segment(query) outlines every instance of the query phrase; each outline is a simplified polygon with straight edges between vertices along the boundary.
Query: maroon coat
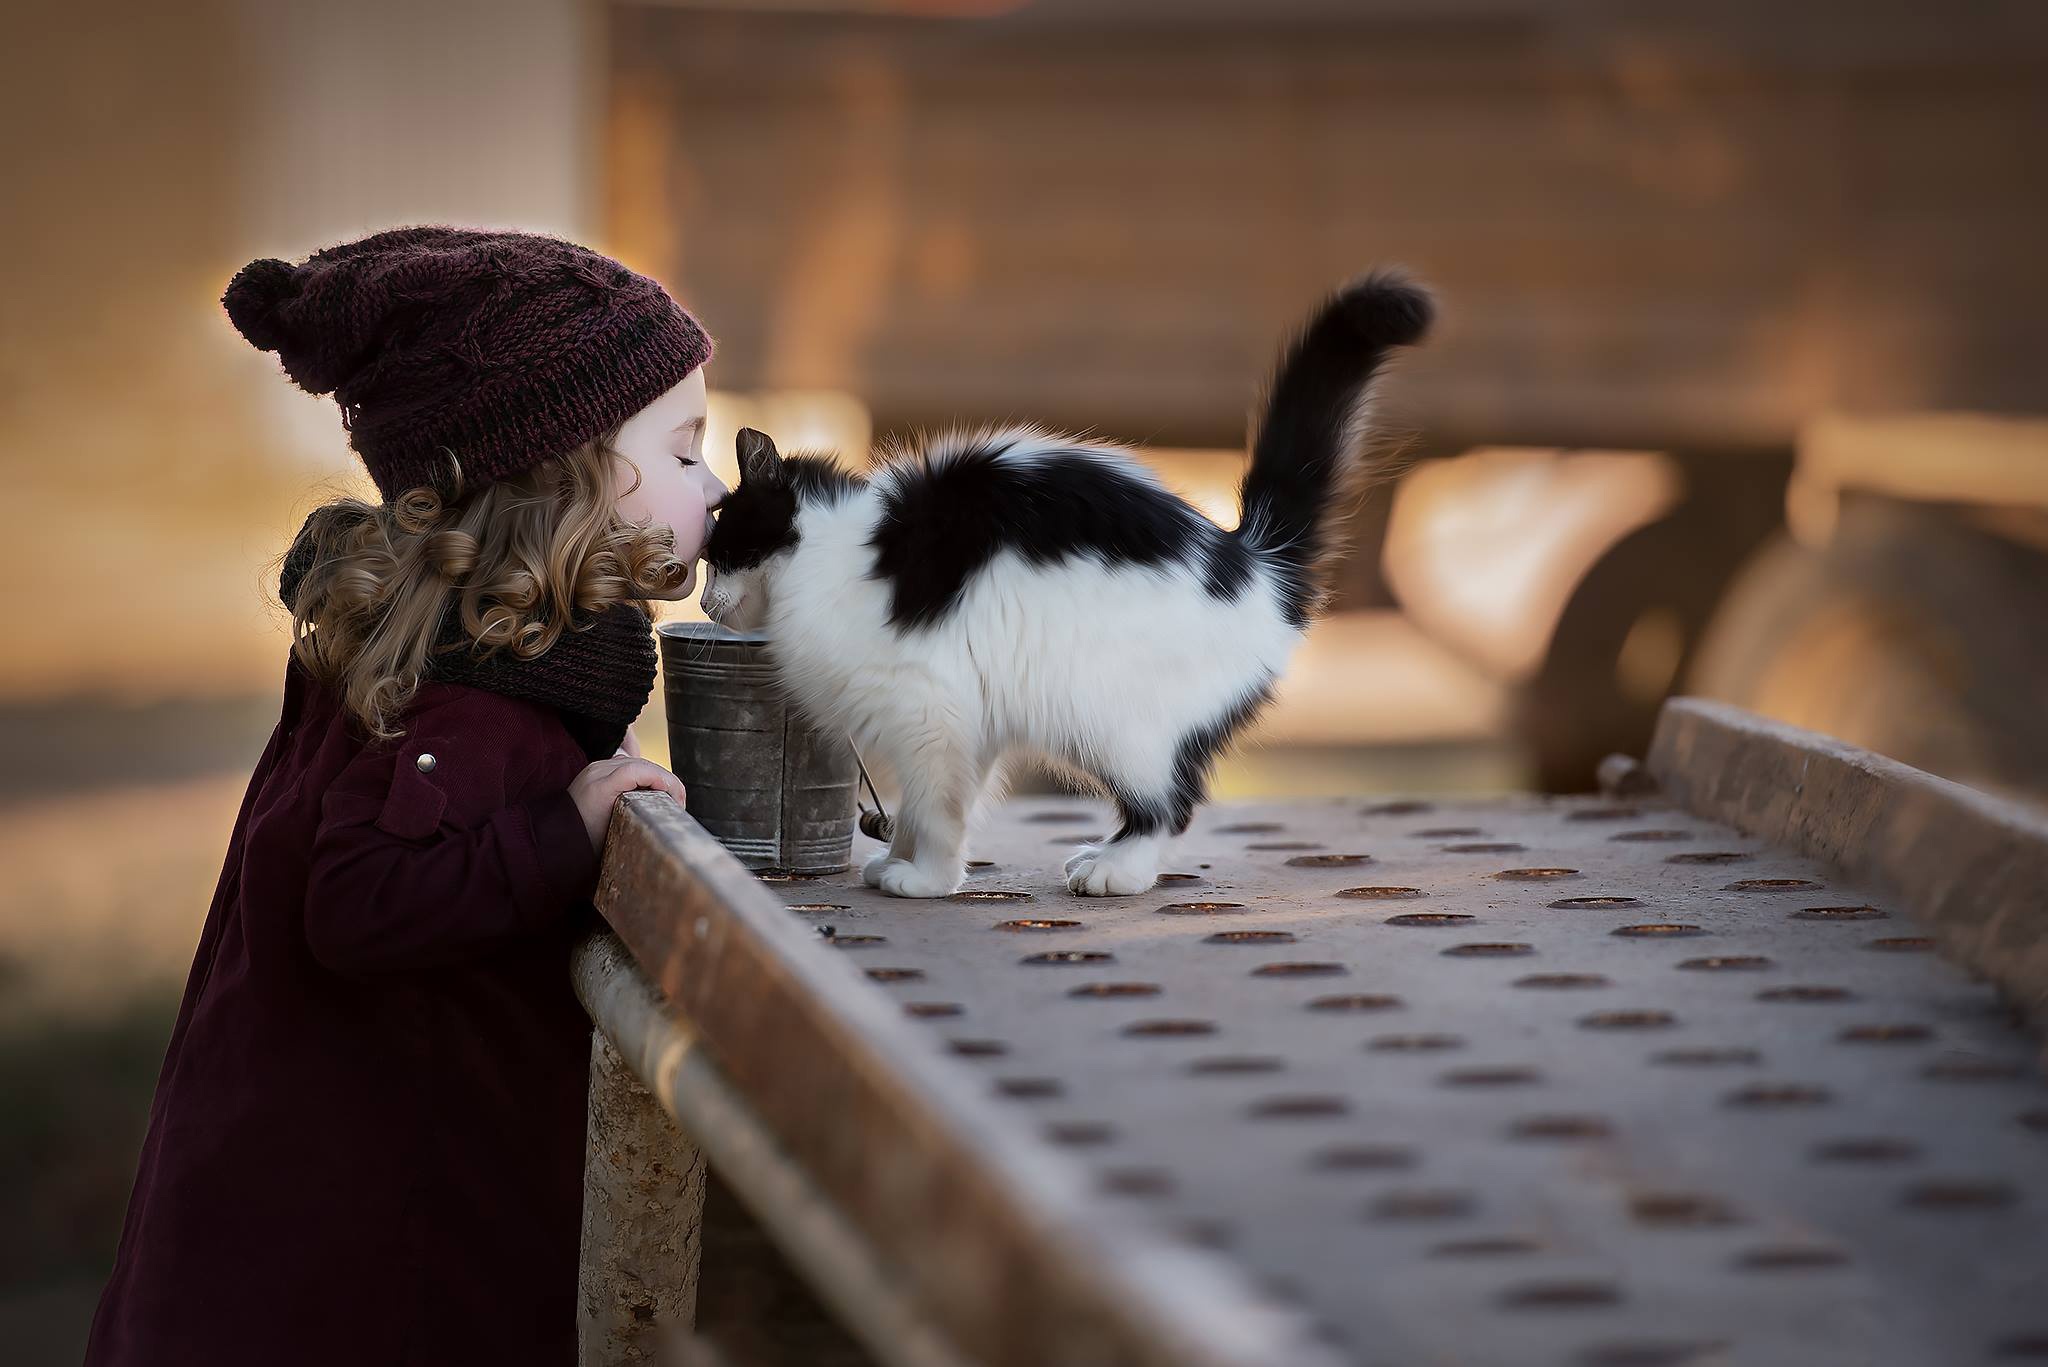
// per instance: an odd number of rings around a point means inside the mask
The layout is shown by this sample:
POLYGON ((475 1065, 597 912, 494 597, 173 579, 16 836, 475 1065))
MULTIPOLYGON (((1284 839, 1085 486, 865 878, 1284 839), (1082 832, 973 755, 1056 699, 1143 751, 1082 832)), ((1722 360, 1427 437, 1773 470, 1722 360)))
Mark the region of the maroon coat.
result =
POLYGON ((572 1363, 590 1024, 571 993, 567 951, 587 912, 598 863, 566 787, 587 760, 554 711, 454 684, 423 685, 397 745, 365 748, 332 695, 292 666, 280 719, 246 793, 162 1069, 118 1257, 93 1325, 88 1367, 572 1363))

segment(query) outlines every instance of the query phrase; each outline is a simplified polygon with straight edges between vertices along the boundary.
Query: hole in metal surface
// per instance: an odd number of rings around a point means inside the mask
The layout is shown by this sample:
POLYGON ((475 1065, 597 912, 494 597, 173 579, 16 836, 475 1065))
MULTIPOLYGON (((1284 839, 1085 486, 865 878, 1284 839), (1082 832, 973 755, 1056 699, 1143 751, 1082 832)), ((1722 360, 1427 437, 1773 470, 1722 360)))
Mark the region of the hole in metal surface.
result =
POLYGON ((1914 1183, 1905 1190, 1902 1199, 1906 1205, 1920 1209, 1941 1210, 1990 1209, 2013 1205, 2019 1195, 2010 1184, 1995 1180, 1956 1178, 1939 1178, 1914 1183))
POLYGON ((1761 1055, 1757 1050, 1746 1048, 1682 1048, 1658 1052, 1652 1056, 1651 1062, 1659 1065, 1690 1067, 1745 1066, 1761 1063, 1761 1055))
POLYGON ((1597 1012, 1580 1018, 1578 1024, 1583 1028, 1601 1030, 1632 1030, 1666 1028, 1676 1024, 1676 1017, 1668 1011, 1652 1009, 1635 1009, 1597 1012))
POLYGON ((1620 1290, 1610 1283, 1587 1280, 1561 1280, 1529 1283, 1510 1288, 1501 1294, 1501 1303, 1509 1308, 1539 1310, 1586 1308, 1618 1304, 1621 1299, 1620 1290))
POLYGON ((1612 1133, 1611 1123, 1604 1118, 1590 1115, 1550 1114, 1522 1117, 1509 1126, 1509 1137, 1518 1140, 1563 1140, 1570 1141, 1608 1138, 1612 1133))
POLYGON ((1535 953, 1533 945, 1517 942, 1474 942, 1445 948, 1441 953, 1446 956, 1459 957, 1517 957, 1535 953))
POLYGON ((1359 814, 1366 816, 1396 816, 1422 814, 1434 810, 1432 803, 1414 800, 1396 800, 1369 805, 1361 808, 1359 814))
POLYGON ((1247 1107, 1247 1113, 1251 1118, 1285 1120, 1341 1117, 1350 1113, 1350 1104, 1345 1097, 1329 1094, 1299 1094, 1268 1097, 1255 1101, 1247 1107))
POLYGON ((1055 836, 1046 843, 1057 846, 1084 844, 1099 844, 1107 839, 1106 834, 1099 833, 1079 833, 1055 836))
POLYGON ((1930 1027, 1915 1023, 1898 1024, 1873 1024, 1847 1027, 1840 1031, 1837 1037, 1842 1043, 1876 1043, 1883 1044, 1924 1042, 1934 1037, 1930 1027))
POLYGON ((1319 842, 1291 841, 1272 841, 1270 842, 1251 842, 1246 845, 1247 851, 1272 852, 1316 850, 1322 848, 1319 842))
POLYGON ((872 968, 865 971, 870 980, 881 982, 896 982, 921 981, 925 976, 923 970, 911 968, 872 968))
POLYGON ((1241 912, 1246 909, 1243 903, 1224 901, 1192 901, 1164 905, 1156 909, 1158 914, 1175 915, 1217 915, 1241 912))
POLYGON ((1214 834, 1233 835, 1266 834, 1279 832, 1285 829, 1284 823, 1267 821, 1248 821, 1221 825, 1214 828, 1214 834))
POLYGON ((1946 1058, 1928 1064, 1921 1071, 1922 1077, 1937 1081, 2020 1081, 2032 1076, 2032 1070, 2018 1063, 1980 1058, 1946 1058))
POLYGON ((1824 1004, 1853 1000, 1853 993, 1840 987, 1817 985, 1794 985, 1763 990, 1756 994, 1756 999, 1763 1002, 1824 1004))
POLYGON ((1724 886, 1723 891, 1748 892, 1780 892, 1818 890, 1822 885, 1812 880, 1792 878, 1743 879, 1724 886))
POLYGON ((1509 868, 1497 872, 1492 876, 1496 879, 1507 881, 1546 881, 1562 879, 1578 876, 1580 871, 1574 868, 1558 867, 1509 868))
POLYGON ((1695 924, 1677 923, 1642 923, 1615 928, 1611 933, 1616 936, 1631 938, 1688 938, 1705 934, 1703 928, 1695 924))
POLYGON ((1157 881, 1161 884, 1189 884, 1206 882, 1200 875, 1181 872, 1166 872, 1158 875, 1157 881))
POLYGON ((1286 1062, 1279 1057, 1266 1055, 1221 1055, 1192 1060, 1188 1065, 1188 1072, 1203 1075, 1235 1075, 1273 1072, 1283 1070, 1286 1062))
POLYGON ((913 1002, 905 1004, 905 1013, 914 1018, 927 1019, 953 1017, 963 1014, 964 1009, 959 1003, 941 1002, 913 1002))
POLYGON ((1308 1010, 1330 1012, 1368 1012, 1398 1009, 1404 1004, 1401 998, 1388 994, 1355 993, 1320 996, 1305 1004, 1308 1010))
POLYGON ((811 882, 833 877, 845 870, 807 871, 772 869, 755 870, 755 877, 761 882, 775 884, 798 882, 811 882))
POLYGON ((1397 1146, 1366 1144, 1338 1144, 1321 1149, 1310 1155, 1309 1164, 1314 1169, 1326 1171, 1381 1171, 1405 1169, 1415 1166, 1418 1158, 1413 1150, 1397 1146))
POLYGON ((1752 856, 1744 852, 1728 851, 1696 851, 1678 853, 1666 857, 1665 863, 1677 865, 1716 865, 1742 861, 1752 856))
POLYGON ((1165 1197, 1173 1193, 1176 1184, 1172 1174, 1161 1169, 1130 1168, 1106 1170, 1099 1177, 1100 1189, 1109 1194, 1145 1198, 1165 1197))
POLYGON ((1331 895, 1340 898, 1354 900, 1402 900, 1422 897, 1423 893, 1419 888, 1392 886, 1363 886, 1341 889, 1331 895))
POLYGON ((1465 1042, 1461 1037, 1443 1033, 1406 1033, 1376 1036, 1367 1043, 1366 1049, 1376 1052, 1436 1052, 1464 1047, 1465 1042))
POLYGON ((1771 1245, 1742 1251, 1734 1257, 1732 1265, 1738 1270, 1757 1271, 1795 1271, 1837 1267, 1847 1264, 1850 1258, 1840 1249, 1818 1245, 1771 1245))
POLYGON ((1493 1087, 1531 1085, 1540 1081, 1540 1075, 1535 1069, 1522 1066, 1487 1066, 1456 1069, 1441 1074, 1438 1079, 1441 1085, 1453 1087, 1493 1087))
POLYGON ((1479 827, 1454 826, 1418 829, 1410 833, 1412 838, 1431 840, 1449 840, 1484 836, 1486 832, 1479 827))
POLYGON ((1001 1041, 977 1039, 957 1039, 948 1041, 949 1050, 956 1055, 966 1057, 995 1057, 1009 1053, 1009 1046, 1001 1041))
POLYGON ((1611 985, 1611 980, 1604 975, 1587 973, 1545 973, 1525 976, 1516 980, 1513 985, 1519 988, 1569 990, 1603 988, 1611 985))
POLYGON ((1526 846, 1515 842, 1468 842, 1448 844, 1439 847, 1442 852, 1466 854, 1497 853, 1509 853, 1523 851, 1526 846))
POLYGON ((1888 913, 1869 905, 1846 905, 1842 906, 1821 906, 1802 908, 1791 913, 1792 919, 1827 921, 1857 921, 1886 918, 1888 913))
POLYGON ((1879 1163, 1913 1161, 1921 1155, 1919 1145, 1899 1139, 1861 1137, 1828 1141, 1814 1146, 1809 1155, 1816 1161, 1864 1163, 1879 1163))
POLYGON ((1021 818, 1027 824, 1070 824, 1090 822, 1094 819, 1094 814, 1087 811, 1067 809, 1034 813, 1021 818))
POLYGON ((1313 855, 1298 855, 1287 860, 1286 864, 1291 867, 1313 868, 1350 867, 1371 862, 1373 856, 1360 854, 1317 854, 1313 855))
POLYGON ((2048 1109, 2035 1109, 2019 1113, 2015 1118, 2020 1125, 2031 1130, 2048 1132, 2048 1109))
POLYGON ((1084 923, 1077 920, 1059 919, 1041 919, 1027 918, 998 922, 992 928, 1000 931, 1013 932, 1035 932, 1085 929, 1084 923))
POLYGON ((1588 1349, 1575 1360, 1577 1367, 1705 1367, 1724 1362, 1728 1344, 1724 1341, 1684 1342, 1646 1340, 1619 1342, 1597 1345, 1588 1349))
POLYGON ((1697 971, 1751 971, 1767 969, 1773 966, 1772 961, 1765 956, 1751 955, 1735 955, 1731 956, 1708 956, 1684 960, 1675 966, 1681 970, 1697 971))
POLYGON ((2018 1334, 1999 1340, 1992 1345, 1990 1351, 1993 1356, 1998 1358, 2027 1360, 2048 1359, 2048 1332, 2018 1334))
POLYGON ((1196 1220, 1186 1222, 1179 1227, 1179 1235, 1186 1242, 1210 1249, 1226 1249, 1234 1242, 1235 1234, 1231 1227, 1224 1222, 1215 1220, 1196 1220))
POLYGON ((1400 1221, 1428 1221, 1460 1218, 1470 1215, 1476 1208, 1476 1201, 1467 1193, 1453 1190, 1411 1189, 1386 1193, 1373 1199, 1365 1208, 1366 1217, 1373 1220, 1400 1221))
POLYGON ((1297 938, 1292 932, 1265 930, 1243 930, 1212 933, 1204 938, 1204 943, 1223 944, 1288 944, 1296 942, 1297 938))
POLYGON ((1617 833, 1609 837, 1610 841, 1633 843, 1660 843, 1680 841, 1693 838, 1690 831, 1675 829, 1644 829, 1617 833))
POLYGON ((1477 919, 1474 915, 1455 913, 1414 913, 1398 915, 1387 919, 1385 924, 1392 926, 1417 927, 1437 927, 1472 923, 1477 919))
POLYGON ((1105 1123, 1089 1121, 1062 1121, 1048 1124, 1043 1132, 1047 1140, 1054 1143, 1073 1146, 1090 1146, 1108 1143, 1114 1138, 1115 1133, 1111 1126, 1105 1123))
POLYGON ((994 861, 984 860, 966 860, 966 867, 971 870, 984 871, 996 867, 994 861))
POLYGON ((1638 898, 1622 895, 1604 895, 1566 898, 1555 900, 1547 904, 1551 909, 1616 909, 1637 907, 1644 904, 1638 898))
POLYGON ((1071 989, 1066 993, 1069 997, 1089 999, 1105 999, 1156 996, 1162 991, 1160 985, 1138 982, 1098 982, 1082 984, 1071 989))
POLYGON ((805 903, 803 904, 789 904, 786 909, 793 912, 809 914, 847 912, 853 910, 849 904, 819 903, 805 903))
POLYGON ((1824 1087, 1801 1084, 1758 1084, 1738 1089, 1726 1095, 1724 1104, 1733 1107, 1756 1109, 1784 1109, 1827 1104, 1832 1100, 1832 1094, 1824 1087))
POLYGON ((1639 808, 1623 806, 1608 806, 1577 809, 1567 812, 1566 820, 1574 822, 1588 822, 1633 819, 1643 814, 1639 808))
POLYGON ((1443 1241, 1432 1246, 1428 1251, 1429 1257, 1456 1258, 1478 1257, 1483 1258, 1527 1255, 1541 1251, 1542 1245, 1535 1240, 1519 1236, 1491 1236, 1458 1240, 1443 1241))
POLYGON ((828 937, 829 942, 840 948, 864 948, 888 943, 887 938, 883 936, 870 934, 842 935, 835 934, 828 937))
POLYGON ((1057 950, 1030 955, 1019 960, 1020 965, 1035 966, 1049 966, 1105 963, 1114 962, 1114 954, 1101 951, 1057 950))
POLYGON ((1035 900, 1032 893, 1019 891, 979 890, 969 890, 948 895, 945 901, 957 903, 995 902, 1027 902, 1035 900))
POLYGON ((1135 1022, 1127 1025, 1120 1031, 1123 1035, 1137 1037, 1199 1036, 1215 1034, 1218 1028, 1213 1021, 1194 1019, 1157 1019, 1135 1022))
POLYGON ((1907 937, 1885 937, 1868 942, 1866 949, 1883 952, 1904 953, 1925 952, 1933 950, 1936 946, 1936 941, 1930 937, 1909 936, 1907 937))
POLYGON ((1739 1218, 1732 1208, 1716 1197, 1685 1193, 1643 1193, 1630 1199, 1631 1216, 1638 1223, 1660 1227, 1702 1227, 1740 1223, 1739 1218))
POLYGON ((1281 962, 1262 965, 1252 970, 1252 976, 1267 977, 1316 977, 1341 976, 1348 973, 1347 967, 1341 963, 1300 961, 1296 962, 1281 962))
POLYGON ((1012 1099, 1027 1100, 1049 1099, 1064 1096, 1064 1086, 1058 1079, 1035 1077, 1016 1077, 997 1080, 995 1085, 998 1094, 1012 1099))

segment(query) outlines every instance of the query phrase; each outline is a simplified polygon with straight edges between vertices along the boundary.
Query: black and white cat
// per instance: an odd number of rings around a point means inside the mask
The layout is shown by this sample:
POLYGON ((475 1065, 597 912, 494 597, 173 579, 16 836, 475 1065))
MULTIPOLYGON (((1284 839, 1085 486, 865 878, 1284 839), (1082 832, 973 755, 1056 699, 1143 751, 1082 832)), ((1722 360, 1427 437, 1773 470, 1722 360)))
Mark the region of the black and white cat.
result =
POLYGON ((971 819, 1010 756, 1033 756, 1097 780, 1114 801, 1122 824, 1111 840, 1082 848, 1065 866, 1069 888, 1085 895, 1134 895, 1155 884, 1164 840, 1183 831, 1203 799, 1213 759, 1264 705, 1320 603, 1320 577, 1346 491, 1366 469, 1366 411, 1373 380, 1392 350, 1421 340, 1434 317, 1430 294, 1396 275, 1375 274, 1327 300, 1280 359, 1241 486, 1241 525, 1226 532, 1168 490, 1122 448, 1025 427, 948 434, 890 455, 865 479, 814 457, 783 457, 762 433, 739 433, 740 485, 726 500, 706 547, 705 611, 727 627, 765 631, 783 685, 817 725, 847 730, 863 754, 884 757, 903 785, 891 848, 865 866, 866 882, 894 896, 939 897, 959 889, 971 819))

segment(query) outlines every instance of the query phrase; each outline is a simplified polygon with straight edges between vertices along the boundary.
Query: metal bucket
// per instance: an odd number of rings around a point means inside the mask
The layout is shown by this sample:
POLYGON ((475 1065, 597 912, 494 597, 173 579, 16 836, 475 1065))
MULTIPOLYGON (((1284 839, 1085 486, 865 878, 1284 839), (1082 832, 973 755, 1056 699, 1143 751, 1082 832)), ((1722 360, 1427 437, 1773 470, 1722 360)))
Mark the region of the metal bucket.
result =
POLYGON ((669 623, 659 626, 672 769, 686 786, 688 812, 747 866, 805 872, 839 871, 849 867, 856 808, 856 760, 847 739, 816 732, 777 688, 762 635, 734 633, 711 623, 669 623))

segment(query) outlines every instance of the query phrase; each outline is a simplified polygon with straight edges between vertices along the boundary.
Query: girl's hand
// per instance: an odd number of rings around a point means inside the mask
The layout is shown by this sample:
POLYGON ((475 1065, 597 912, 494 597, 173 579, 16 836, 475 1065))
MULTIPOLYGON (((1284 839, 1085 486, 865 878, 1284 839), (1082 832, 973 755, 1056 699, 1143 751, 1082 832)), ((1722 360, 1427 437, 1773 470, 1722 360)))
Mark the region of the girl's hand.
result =
POLYGON ((569 791, 595 850, 602 853, 612 809, 618 797, 629 790, 653 790, 667 792, 681 802, 685 797, 684 785, 670 771, 645 759, 616 755, 612 758, 591 763, 571 783, 569 791))

